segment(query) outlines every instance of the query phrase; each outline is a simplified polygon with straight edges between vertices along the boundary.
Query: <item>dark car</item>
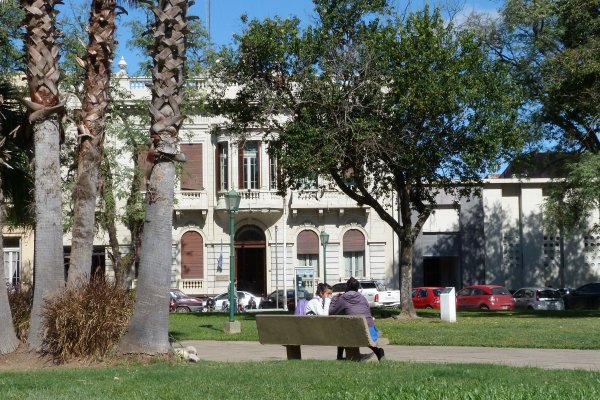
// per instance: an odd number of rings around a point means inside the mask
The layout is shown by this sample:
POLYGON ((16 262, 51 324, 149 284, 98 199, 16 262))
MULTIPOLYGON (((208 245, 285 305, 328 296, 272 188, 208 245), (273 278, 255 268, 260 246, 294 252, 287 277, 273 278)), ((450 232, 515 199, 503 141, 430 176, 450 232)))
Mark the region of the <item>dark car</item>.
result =
POLYGON ((526 287, 518 290, 512 295, 515 300, 515 308, 531 310, 564 310, 564 303, 561 295, 559 291, 553 288, 545 287, 526 287))
MULTIPOLYGON (((273 292, 260 302, 259 308, 264 309, 284 308, 284 302, 283 289, 280 289, 273 292)), ((296 304, 295 301, 295 292, 293 288, 291 289, 287 289, 287 306, 288 310, 294 312, 296 304)), ((298 298, 304 298, 308 300, 313 296, 305 289, 299 289, 298 294, 298 298)))
POLYGON ((563 297, 566 309, 583 310, 596 310, 600 309, 600 283, 596 282, 597 283, 588 283, 572 291, 563 297))
POLYGON ((170 289, 169 293, 170 295, 171 303, 170 310, 177 312, 204 312, 205 305, 203 301, 199 299, 189 296, 178 289, 170 289))

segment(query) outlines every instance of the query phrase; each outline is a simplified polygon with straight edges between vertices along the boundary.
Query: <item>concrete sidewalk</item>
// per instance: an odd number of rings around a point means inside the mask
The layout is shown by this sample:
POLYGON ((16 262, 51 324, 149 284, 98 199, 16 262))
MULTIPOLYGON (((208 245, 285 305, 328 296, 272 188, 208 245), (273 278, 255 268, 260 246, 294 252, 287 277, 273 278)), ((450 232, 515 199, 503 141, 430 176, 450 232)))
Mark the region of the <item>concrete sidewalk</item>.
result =
MULTIPOLYGON (((420 362, 449 363, 476 363, 497 364, 524 367, 536 367, 550 369, 578 369, 600 371, 600 350, 531 349, 509 348, 465 347, 410 346, 384 345, 386 360, 420 362)), ((258 342, 205 340, 207 341, 185 341, 174 343, 175 347, 195 346, 200 360, 230 362, 262 361, 285 360, 286 354, 285 347, 278 345, 262 345, 258 342)), ((335 347, 309 346, 302 346, 302 358, 307 359, 334 360, 336 355, 335 347)), ((371 351, 367 348, 361 349, 362 354, 371 351)), ((374 356, 371 360, 377 360, 374 356)))

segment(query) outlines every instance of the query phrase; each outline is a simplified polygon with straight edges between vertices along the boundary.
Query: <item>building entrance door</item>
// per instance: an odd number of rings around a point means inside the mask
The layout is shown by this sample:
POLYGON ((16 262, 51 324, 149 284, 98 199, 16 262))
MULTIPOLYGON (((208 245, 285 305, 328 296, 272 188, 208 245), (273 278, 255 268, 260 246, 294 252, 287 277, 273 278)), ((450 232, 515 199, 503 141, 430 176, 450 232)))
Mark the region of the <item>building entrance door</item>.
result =
POLYGON ((266 265, 266 241, 264 233, 256 226, 249 225, 241 228, 236 232, 235 239, 235 254, 237 290, 245 290, 257 295, 266 296, 266 281, 265 277, 266 265))
POLYGON ((434 257, 425 257, 423 260, 423 268, 424 286, 439 286, 446 287, 451 286, 459 288, 460 284, 460 278, 459 257, 455 256, 436 256, 434 257))

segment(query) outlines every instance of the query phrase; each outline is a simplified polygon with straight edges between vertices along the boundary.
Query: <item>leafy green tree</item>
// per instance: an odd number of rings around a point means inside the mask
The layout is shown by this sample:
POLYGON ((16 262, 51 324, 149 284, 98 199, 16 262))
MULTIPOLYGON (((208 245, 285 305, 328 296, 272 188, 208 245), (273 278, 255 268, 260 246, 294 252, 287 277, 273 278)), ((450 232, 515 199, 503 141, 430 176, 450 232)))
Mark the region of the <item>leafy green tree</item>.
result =
POLYGON ((546 204, 546 223, 569 230, 583 227, 592 211, 600 206, 600 184, 597 167, 600 162, 600 41, 600 0, 506 0, 500 22, 484 25, 488 41, 492 44, 495 54, 509 66, 514 76, 526 90, 529 103, 528 110, 539 138, 544 141, 545 147, 552 143, 554 151, 569 152, 578 155, 568 162, 567 176, 556 182, 546 204))
POLYGON ((211 102, 214 111, 226 117, 224 129, 242 135, 259 127, 265 130, 285 177, 284 187, 298 188, 303 179, 316 171, 331 178, 341 191, 360 204, 370 206, 396 233, 400 242, 400 280, 403 316, 416 317, 411 298, 413 245, 416 238, 436 205, 436 196, 441 192, 462 196, 477 194, 483 174, 497 168, 501 159, 523 143, 523 133, 518 124, 519 91, 505 69, 491 58, 483 42, 468 30, 458 30, 445 23, 438 9, 431 11, 428 7, 402 18, 389 9, 386 1, 332 0, 314 0, 318 17, 315 25, 302 29, 297 19, 270 19, 248 22, 243 34, 235 38, 237 47, 223 51, 216 71, 218 84, 211 102), (235 98, 225 98, 225 89, 237 84, 235 98), (391 214, 394 207, 398 208, 398 220, 391 214))

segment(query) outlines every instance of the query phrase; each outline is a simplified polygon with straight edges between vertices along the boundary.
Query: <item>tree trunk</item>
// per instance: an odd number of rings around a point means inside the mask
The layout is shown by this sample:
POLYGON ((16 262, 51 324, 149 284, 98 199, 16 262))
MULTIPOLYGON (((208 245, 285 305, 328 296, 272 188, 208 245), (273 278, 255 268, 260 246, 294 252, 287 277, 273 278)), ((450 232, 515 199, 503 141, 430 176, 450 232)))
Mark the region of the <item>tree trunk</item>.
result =
POLYGON ((185 50, 188 19, 186 15, 189 5, 186 0, 158 0, 158 6, 152 10, 156 18, 154 30, 155 42, 153 46, 154 64, 152 71, 153 83, 151 90, 152 98, 150 109, 152 118, 150 132, 152 144, 149 154, 154 164, 151 170, 149 186, 147 192, 146 220, 143 230, 142 249, 136 299, 133 316, 129 324, 128 331, 120 343, 120 350, 125 353, 164 353, 169 351, 170 347, 168 340, 168 310, 171 264, 172 219, 175 176, 174 160, 179 158, 178 151, 178 134, 183 118, 179 109, 183 96, 185 50))
MULTIPOLYGON (((0 354, 3 354, 12 352, 17 348, 20 343, 15 333, 11 310, 9 302, 8 293, 5 289, 4 283, 6 279, 10 279, 13 277, 6 277, 4 270, 4 257, 3 244, 0 237, 0 265, 3 271, 0 277, 5 278, 0 281, 0 354)), ((0 231, 1 233, 4 225, 3 217, 4 213, 4 199, 1 179, 0 181, 0 231)))
POLYGON ((406 238, 404 234, 400 234, 400 276, 401 310, 400 318, 416 318, 417 316, 412 300, 412 274, 413 262, 412 264, 414 243, 410 237, 406 238))
POLYGON ((150 181, 146 214, 146 222, 144 230, 139 276, 136 289, 137 293, 133 315, 129 323, 128 331, 121 341, 119 347, 122 353, 137 353, 156 354, 169 352, 170 348, 168 337, 169 290, 171 267, 172 217, 174 190, 175 167, 173 162, 162 162, 155 165, 150 181))
POLYGON ((34 253, 34 294, 28 340, 30 350, 39 350, 42 343, 42 331, 41 316, 45 299, 64 287, 63 247, 62 242, 63 229, 62 220, 59 150, 59 123, 56 117, 51 117, 33 125, 35 158, 34 162, 35 174, 35 211, 36 219, 34 253))
POLYGON ((92 0, 89 29, 89 40, 85 62, 86 76, 84 83, 84 95, 82 105, 82 123, 78 126, 79 144, 77 176, 73 193, 74 215, 68 284, 72 285, 79 280, 90 276, 95 230, 95 216, 102 151, 105 131, 105 118, 109 100, 109 91, 114 42, 116 0, 92 0))
POLYGON ((34 294, 28 340, 30 350, 40 350, 42 343, 42 329, 41 316, 45 299, 64 286, 63 251, 62 240, 63 232, 61 199, 62 201, 59 152, 60 148, 61 127, 57 114, 64 112, 64 105, 59 102, 60 97, 58 87, 60 72, 57 63, 59 50, 56 40, 55 20, 58 13, 55 8, 58 0, 21 0, 21 5, 25 12, 25 27, 26 71, 30 100, 22 99, 29 111, 28 118, 32 128, 34 140, 35 208, 34 281, 34 294))

